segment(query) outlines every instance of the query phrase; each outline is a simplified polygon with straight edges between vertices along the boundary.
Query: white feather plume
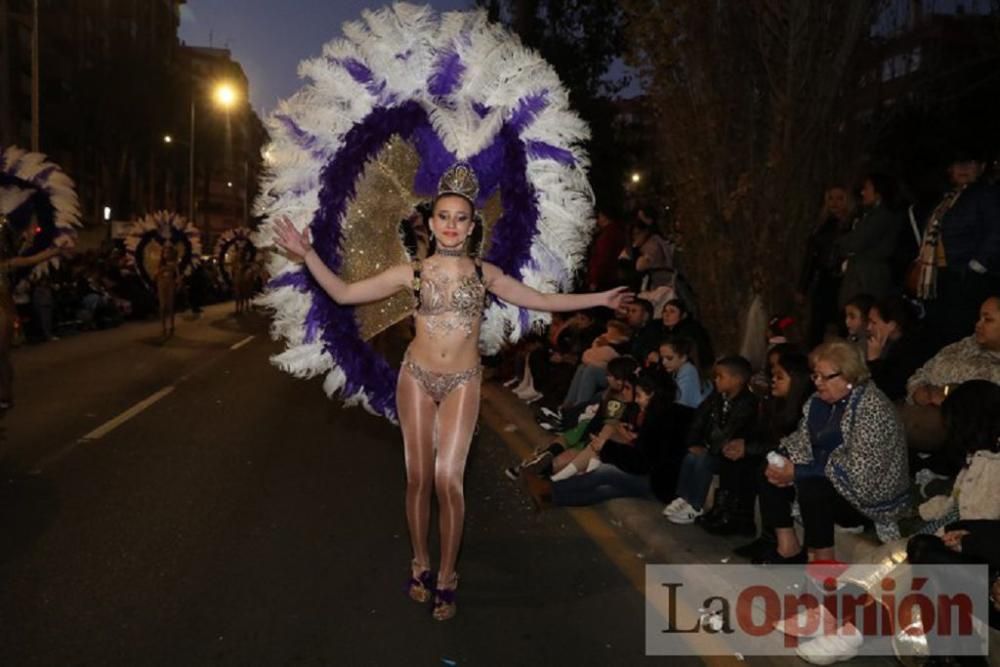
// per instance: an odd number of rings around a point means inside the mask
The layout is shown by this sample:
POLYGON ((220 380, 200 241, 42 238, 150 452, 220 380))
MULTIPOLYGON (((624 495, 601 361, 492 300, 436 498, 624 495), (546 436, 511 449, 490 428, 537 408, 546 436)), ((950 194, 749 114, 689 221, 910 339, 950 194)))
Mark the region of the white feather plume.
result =
POLYGON ((170 240, 177 233, 183 234, 187 239, 190 245, 190 256, 184 270, 185 275, 190 274, 195 264, 199 259, 202 251, 200 233, 197 227, 191 223, 183 216, 174 212, 164 210, 152 213, 132 222, 129 227, 125 242, 127 260, 131 266, 135 267, 143 259, 136 254, 143 239, 153 236, 161 243, 170 240))

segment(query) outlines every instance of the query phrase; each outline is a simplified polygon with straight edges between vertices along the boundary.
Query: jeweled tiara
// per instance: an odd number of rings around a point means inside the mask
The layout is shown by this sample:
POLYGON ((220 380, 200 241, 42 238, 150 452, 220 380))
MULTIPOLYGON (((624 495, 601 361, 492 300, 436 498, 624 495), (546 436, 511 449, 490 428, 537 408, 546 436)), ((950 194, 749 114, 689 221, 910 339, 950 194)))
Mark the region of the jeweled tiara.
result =
POLYGON ((466 199, 474 205, 479 193, 479 184, 475 172, 469 164, 464 162, 457 162, 444 172, 439 182, 438 189, 438 196, 447 195, 457 195, 466 199))

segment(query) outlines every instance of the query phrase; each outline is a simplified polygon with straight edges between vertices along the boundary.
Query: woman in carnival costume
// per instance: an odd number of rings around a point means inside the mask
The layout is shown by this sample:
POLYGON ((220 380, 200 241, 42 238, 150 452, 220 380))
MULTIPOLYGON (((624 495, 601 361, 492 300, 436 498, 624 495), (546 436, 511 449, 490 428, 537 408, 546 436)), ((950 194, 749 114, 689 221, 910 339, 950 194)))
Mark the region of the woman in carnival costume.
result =
POLYGON ((134 267, 143 283, 157 295, 163 342, 174 336, 176 312, 176 294, 181 287, 184 276, 190 275, 201 251, 200 232, 184 217, 171 211, 158 211, 134 221, 130 227, 125 243, 130 265, 134 267))
POLYGON ((155 283, 157 292, 162 333, 164 339, 174 336, 176 310, 175 306, 177 289, 181 281, 179 265, 179 257, 176 247, 171 243, 165 243, 162 248, 159 262, 155 275, 155 283))
POLYGON ((401 424, 407 477, 406 511, 413 553, 408 593, 417 602, 433 601, 433 617, 442 621, 455 615, 456 565, 464 521, 463 473, 480 408, 481 356, 548 323, 548 312, 619 306, 630 297, 623 288, 595 294, 567 295, 593 229, 593 194, 587 181, 586 126, 568 107, 568 96, 551 67, 502 28, 489 22, 484 11, 436 14, 429 8, 399 3, 344 26, 345 38, 326 45, 323 57, 303 63, 300 71, 313 82, 282 105, 270 120, 269 173, 257 211, 270 220, 256 240, 265 248, 275 242, 288 256, 271 258, 272 281, 258 303, 276 311, 271 333, 286 340, 288 349, 272 361, 300 378, 326 374, 324 389, 401 424), (431 195, 429 256, 415 259, 399 241, 395 222, 410 214, 419 196, 431 195), (416 330, 400 370, 393 369, 367 340, 412 313, 416 330), (440 504, 441 556, 436 578, 431 575, 428 541, 432 487, 440 504))
POLYGON ((0 152, 0 410, 7 410, 13 406, 13 369, 11 354, 17 317, 13 296, 14 288, 21 279, 47 271, 49 264, 57 264, 59 256, 69 251, 75 241, 75 227, 79 225, 79 205, 72 180, 56 165, 48 161, 45 155, 26 151, 12 146, 0 152))
POLYGON ((480 402, 481 366, 477 342, 487 291, 515 306, 546 312, 571 311, 603 306, 614 309, 629 297, 624 288, 593 294, 543 294, 510 277, 494 264, 482 262, 469 242, 482 234, 474 209, 478 188, 472 168, 460 163, 444 174, 434 203, 431 224, 433 253, 424 261, 398 265, 368 279, 348 284, 331 271, 312 247, 307 234, 300 233, 287 219, 277 224, 278 243, 291 257, 304 262, 311 275, 338 304, 350 305, 376 302, 411 288, 418 300, 415 335, 406 352, 397 386, 397 408, 404 441, 408 481, 407 515, 414 552, 409 595, 420 602, 432 596, 427 542, 432 479, 440 506, 441 562, 434 591, 434 617, 442 621, 455 615, 456 564, 464 519, 463 479, 466 461, 478 418, 480 402))
POLYGON ((228 230, 221 235, 216 243, 215 256, 222 277, 233 293, 236 316, 250 311, 256 276, 257 251, 252 241, 250 230, 244 227, 237 227, 228 230))

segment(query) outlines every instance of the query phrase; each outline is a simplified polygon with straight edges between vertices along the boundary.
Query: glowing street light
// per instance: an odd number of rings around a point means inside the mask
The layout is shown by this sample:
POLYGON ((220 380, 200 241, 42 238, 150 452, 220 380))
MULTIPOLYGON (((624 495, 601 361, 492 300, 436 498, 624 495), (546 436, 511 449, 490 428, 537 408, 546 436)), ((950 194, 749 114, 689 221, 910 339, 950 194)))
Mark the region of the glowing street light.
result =
POLYGON ((229 83, 224 82, 218 84, 214 90, 213 96, 215 101, 218 106, 224 109, 230 109, 238 102, 239 95, 235 87, 229 83))
POLYGON ((641 181, 641 174, 637 172, 634 172, 631 176, 631 181, 632 183, 637 184, 641 181))
POLYGON ((171 135, 167 134, 163 138, 164 143, 169 144, 173 143, 173 139, 171 135))

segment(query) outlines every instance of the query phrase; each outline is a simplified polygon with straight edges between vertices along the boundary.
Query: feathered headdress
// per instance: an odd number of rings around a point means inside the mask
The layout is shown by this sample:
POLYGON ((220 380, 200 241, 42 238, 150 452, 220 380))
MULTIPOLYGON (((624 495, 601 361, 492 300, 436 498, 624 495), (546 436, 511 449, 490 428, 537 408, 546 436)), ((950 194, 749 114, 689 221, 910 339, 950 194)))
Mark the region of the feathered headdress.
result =
MULTIPOLYGON (((12 146, 0 151, 0 217, 13 233, 22 234, 33 224, 37 225, 32 242, 19 250, 21 255, 34 255, 53 245, 72 247, 75 243, 77 235, 76 229, 80 224, 80 207, 73 181, 55 164, 49 161, 45 155, 12 146)), ((34 275, 44 274, 50 266, 58 266, 59 260, 57 256, 34 267, 30 273, 34 275)))
POLYGON ((135 221, 131 224, 125 243, 129 265, 134 268, 145 285, 151 289, 155 286, 162 248, 168 243, 174 245, 178 255, 178 267, 182 275, 188 275, 201 254, 200 232, 193 224, 189 223, 185 217, 171 211, 159 211, 135 221))
POLYGON ((213 255, 217 262, 221 273, 227 284, 232 285, 233 279, 231 272, 234 263, 239 260, 246 260, 252 262, 256 258, 257 250, 252 241, 250 230, 244 227, 236 227, 226 231, 218 238, 213 255))

